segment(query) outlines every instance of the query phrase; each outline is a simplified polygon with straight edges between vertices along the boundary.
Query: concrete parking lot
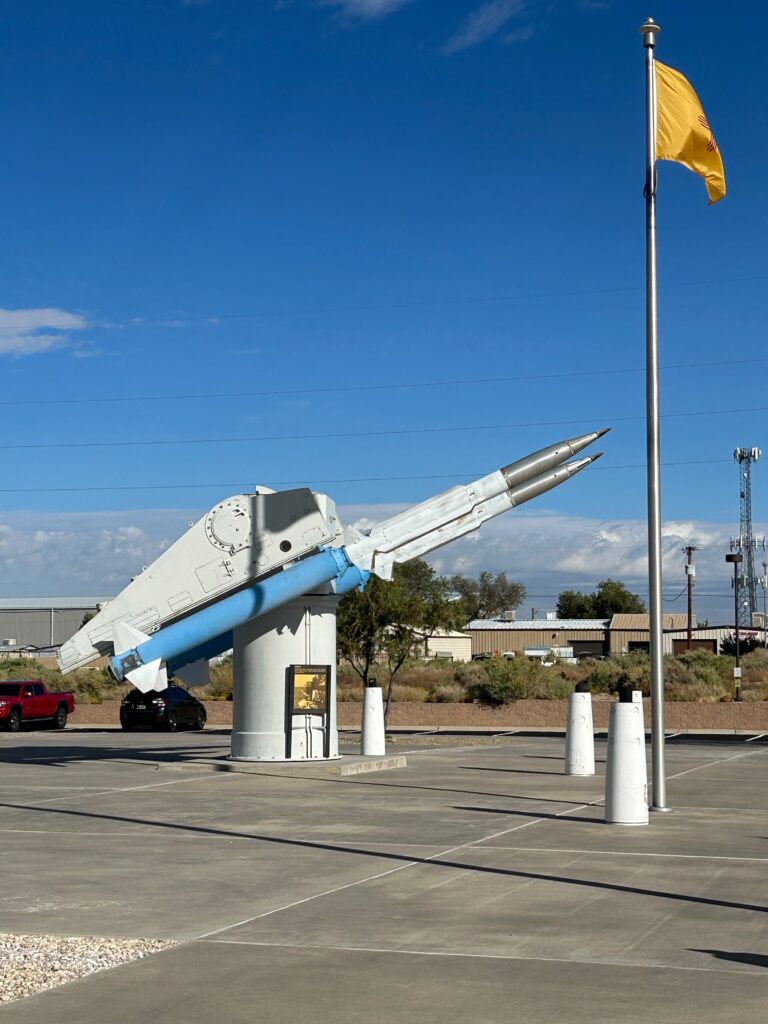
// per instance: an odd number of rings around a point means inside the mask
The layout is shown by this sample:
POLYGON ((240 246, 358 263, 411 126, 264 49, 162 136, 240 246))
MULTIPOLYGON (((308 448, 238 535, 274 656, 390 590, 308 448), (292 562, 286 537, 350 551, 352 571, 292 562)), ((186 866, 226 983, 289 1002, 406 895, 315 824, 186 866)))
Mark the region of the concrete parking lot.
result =
MULTIPOLYGON (((562 739, 519 736, 498 745, 423 749, 409 755, 407 768, 352 777, 229 774, 195 766, 227 750, 225 734, 30 733, 0 736, 0 781, 3 895, 0 899, 0 932, 174 939, 176 947, 7 1005, 0 1013, 7 1022, 74 1024, 211 1023, 395 1024, 547 1022, 763 1023, 768 1005, 768 748, 756 742, 669 742, 670 814, 653 816, 648 828, 624 828, 602 824, 603 780, 562 776, 562 739)), ((598 743, 599 773, 605 749, 598 743)))

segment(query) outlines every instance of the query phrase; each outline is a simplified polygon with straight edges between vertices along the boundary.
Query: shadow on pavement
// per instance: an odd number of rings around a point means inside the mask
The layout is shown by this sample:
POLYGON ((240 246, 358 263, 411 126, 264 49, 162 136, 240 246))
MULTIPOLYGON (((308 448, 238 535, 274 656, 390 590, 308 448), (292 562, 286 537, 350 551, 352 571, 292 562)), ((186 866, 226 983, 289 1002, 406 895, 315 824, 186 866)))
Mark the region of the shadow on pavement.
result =
POLYGON ((764 968, 768 968, 768 955, 752 953, 736 952, 708 949, 692 949, 689 951, 709 954, 713 957, 717 959, 750 965, 764 968))
MULTIPOLYGON (((461 806, 455 806, 454 810, 484 813, 499 815, 509 815, 529 818, 533 819, 562 820, 573 822, 579 822, 602 826, 604 823, 602 818, 593 818, 575 815, 565 812, 556 813, 532 811, 528 812, 519 810, 461 806)), ((576 806, 583 807, 588 806, 582 802, 576 806)))
MULTIPOLYGON (((9 803, 0 803, 0 807, 26 810, 40 814, 55 814, 78 818, 135 824, 169 830, 228 838, 237 838, 284 847, 341 853, 357 857, 368 857, 401 864, 419 865, 436 868, 448 868, 465 872, 557 883, 589 889, 637 895, 698 905, 744 910, 759 913, 768 913, 768 906, 724 900, 704 896, 662 891, 615 883, 568 877, 538 872, 515 870, 449 860, 440 855, 429 857, 411 856, 390 852, 357 848, 308 840, 302 840, 176 823, 154 821, 140 818, 78 810, 9 803)), ((461 849, 467 849, 473 844, 465 844, 461 849)), ((556 818, 565 822, 573 818, 556 818)))
POLYGON ((563 777, 564 773, 561 771, 556 772, 548 771, 539 771, 531 769, 524 769, 506 768, 479 766, 468 766, 459 766, 460 770, 485 771, 508 773, 521 774, 548 775, 555 775, 563 777))
POLYGON ((49 746, 41 745, 0 748, 0 763, 42 763, 55 767, 66 767, 70 764, 91 761, 138 762, 163 762, 186 761, 207 757, 211 758, 221 754, 221 746, 200 744, 188 746, 170 745, 160 745, 154 748, 127 746, 103 746, 98 748, 90 746, 68 746, 63 750, 60 744, 49 746))

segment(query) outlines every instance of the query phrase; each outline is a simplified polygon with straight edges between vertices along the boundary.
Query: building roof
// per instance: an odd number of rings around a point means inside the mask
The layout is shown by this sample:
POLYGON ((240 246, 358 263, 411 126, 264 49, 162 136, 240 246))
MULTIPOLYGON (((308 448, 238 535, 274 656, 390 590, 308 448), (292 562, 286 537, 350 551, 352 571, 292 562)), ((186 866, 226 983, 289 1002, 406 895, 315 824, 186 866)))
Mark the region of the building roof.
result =
POLYGON ((466 630, 533 631, 551 631, 604 630, 608 627, 609 619, 551 619, 517 620, 513 621, 476 619, 471 621, 465 628, 466 630))
MULTIPOLYGON (((645 613, 616 613, 610 621, 610 630, 630 630, 649 631, 649 615, 645 613)), ((664 613, 662 617, 662 630, 678 630, 687 628, 687 613, 664 613)))
POLYGON ((105 597, 24 597, 0 598, 0 610, 6 611, 13 610, 84 609, 93 609, 99 603, 110 599, 105 597))
POLYGON ((471 639, 467 633, 459 631, 449 630, 438 630, 429 635, 429 639, 471 639))

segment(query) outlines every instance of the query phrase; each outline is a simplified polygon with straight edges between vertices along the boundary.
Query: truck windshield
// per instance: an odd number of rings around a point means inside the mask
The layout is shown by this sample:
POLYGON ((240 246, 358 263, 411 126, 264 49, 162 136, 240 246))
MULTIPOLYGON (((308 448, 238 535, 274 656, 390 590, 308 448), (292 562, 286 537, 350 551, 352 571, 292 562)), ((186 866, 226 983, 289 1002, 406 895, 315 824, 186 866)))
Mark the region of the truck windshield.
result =
POLYGON ((19 696, 21 687, 21 684, 12 683, 0 683, 0 697, 19 696))

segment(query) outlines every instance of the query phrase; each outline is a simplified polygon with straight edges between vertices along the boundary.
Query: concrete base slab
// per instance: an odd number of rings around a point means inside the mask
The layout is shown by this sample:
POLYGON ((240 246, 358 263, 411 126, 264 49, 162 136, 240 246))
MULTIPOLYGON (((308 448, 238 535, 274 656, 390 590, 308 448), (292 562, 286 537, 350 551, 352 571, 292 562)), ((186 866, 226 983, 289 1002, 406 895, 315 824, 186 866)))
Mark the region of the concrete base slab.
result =
POLYGON ((379 756, 343 755, 338 758, 325 760, 259 762, 239 760, 231 760, 226 757, 215 759, 197 759, 183 764, 168 766, 177 770, 229 772, 293 776, 299 775, 336 776, 350 776, 407 767, 407 760, 404 754, 379 756))
POLYGON ((768 749, 741 741, 669 743, 668 767, 671 814, 653 816, 647 829, 620 829, 603 823, 604 743, 597 743, 597 776, 565 778, 561 739, 516 736, 500 745, 409 750, 407 765, 354 776, 284 772, 285 765, 260 766, 257 772, 210 771, 204 763, 225 757, 227 738, 196 735, 129 737, 49 735, 0 738, 0 865, 15 884, 0 899, 0 931, 178 939, 176 948, 9 1005, 1 1013, 10 1022, 207 1024, 211 1021, 334 1024, 550 1023, 629 1024, 763 1024, 768 1003, 768 908, 763 883, 768 861, 768 749))

